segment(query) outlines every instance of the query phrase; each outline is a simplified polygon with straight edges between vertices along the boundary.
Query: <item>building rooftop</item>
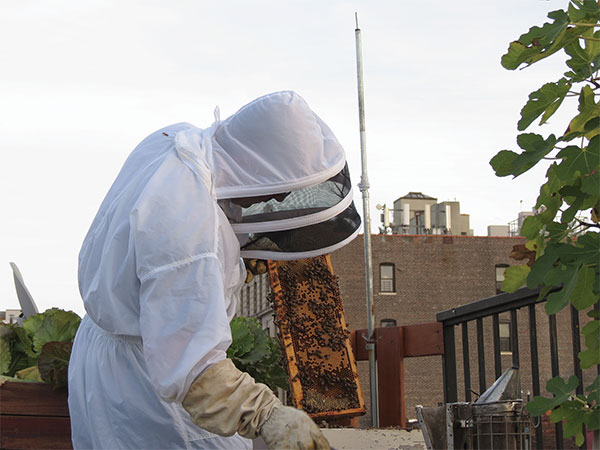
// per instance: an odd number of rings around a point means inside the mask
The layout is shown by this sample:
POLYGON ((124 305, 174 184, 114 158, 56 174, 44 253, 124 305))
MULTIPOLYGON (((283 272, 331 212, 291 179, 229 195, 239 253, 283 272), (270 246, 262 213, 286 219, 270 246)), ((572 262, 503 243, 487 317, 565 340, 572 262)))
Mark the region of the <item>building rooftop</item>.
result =
POLYGON ((399 198, 400 199, 423 199, 432 200, 436 200, 438 199, 424 194, 420 192, 410 192, 404 196, 399 198))

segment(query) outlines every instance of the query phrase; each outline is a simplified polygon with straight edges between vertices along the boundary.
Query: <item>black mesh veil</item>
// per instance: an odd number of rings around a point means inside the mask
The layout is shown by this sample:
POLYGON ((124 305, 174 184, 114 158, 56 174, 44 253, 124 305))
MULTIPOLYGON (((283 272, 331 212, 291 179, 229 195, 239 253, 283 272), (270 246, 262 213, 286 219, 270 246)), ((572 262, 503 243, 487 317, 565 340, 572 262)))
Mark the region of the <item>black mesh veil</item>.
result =
POLYGON ((357 233, 362 220, 352 204, 341 213, 323 222, 290 230, 271 232, 250 234, 247 241, 241 246, 242 256, 253 253, 257 258, 258 252, 267 252, 276 254, 267 259, 287 259, 284 254, 295 254, 294 258, 307 257, 325 249, 332 251, 357 233), (305 253, 307 255, 299 255, 305 253))
POLYGON ((352 202, 352 189, 348 169, 346 165, 340 172, 326 180, 315 185, 271 196, 234 198, 219 200, 219 205, 225 213, 241 243, 241 256, 249 258, 282 260, 312 257, 328 253, 348 243, 357 235, 361 220, 352 202))
POLYGON ((326 220, 318 217, 326 215, 326 211, 344 202, 351 203, 351 183, 348 169, 346 165, 343 170, 327 180, 316 185, 284 193, 286 197, 279 201, 274 199, 257 202, 248 207, 243 207, 236 204, 236 199, 229 199, 219 200, 219 204, 225 213, 236 232, 248 232, 255 231, 257 227, 252 225, 246 226, 242 224, 264 224, 263 230, 289 229, 291 225, 299 227, 306 225, 307 220, 298 220, 296 224, 290 223, 295 221, 290 219, 314 217, 314 221, 326 220), (267 224, 275 224, 281 221, 286 221, 278 226, 271 227, 267 224))

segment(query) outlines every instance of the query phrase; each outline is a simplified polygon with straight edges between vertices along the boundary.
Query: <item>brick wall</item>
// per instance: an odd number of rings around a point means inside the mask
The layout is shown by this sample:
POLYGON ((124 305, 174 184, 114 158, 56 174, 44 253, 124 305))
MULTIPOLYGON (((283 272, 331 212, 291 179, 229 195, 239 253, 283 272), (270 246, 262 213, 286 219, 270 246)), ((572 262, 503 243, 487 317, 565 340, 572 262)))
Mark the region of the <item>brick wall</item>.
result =
MULTIPOLYGON (((508 256, 513 246, 525 242, 523 238, 502 237, 430 236, 374 235, 371 240, 373 265, 374 301, 376 323, 385 318, 395 318, 400 326, 435 321, 437 312, 470 302, 496 295, 496 264, 515 264, 508 256), (396 294, 379 294, 379 263, 395 263, 396 281, 396 294)), ((351 244, 331 254, 335 273, 339 276, 341 293, 347 318, 352 328, 363 328, 367 326, 366 319, 363 243, 363 237, 359 236, 351 244)))
MULTIPOLYGON (((496 264, 516 264, 508 256, 513 246, 525 242, 523 238, 503 237, 435 236, 373 235, 371 240, 373 265, 375 326, 379 326, 381 320, 388 318, 395 319, 398 325, 409 325, 436 321, 436 313, 460 305, 496 295, 496 264), (395 294, 379 294, 379 267, 380 263, 393 263, 395 267, 395 294)), ((364 256, 364 236, 360 236, 347 246, 331 254, 335 274, 339 277, 341 295, 344 302, 344 310, 350 329, 367 328, 365 293, 364 256)), ((443 401, 441 356, 405 359, 406 414, 408 418, 416 418, 415 405, 434 406, 443 401)), ((368 364, 359 364, 359 374, 366 402, 369 406, 369 381, 368 364)), ((360 420, 362 425, 369 425, 369 414, 360 420)), ((493 374, 487 379, 493 382, 493 374)), ((476 381, 472 374, 474 387, 476 381)))
MULTIPOLYGON (((513 237, 422 236, 386 235, 372 235, 375 327, 379 326, 381 319, 395 319, 398 326, 434 322, 438 312, 496 295, 496 264, 516 265, 521 263, 508 258, 513 246, 524 243, 526 239, 513 237), (379 267, 380 263, 394 263, 396 276, 394 294, 379 294, 379 267)), ((367 328, 364 271, 364 238, 360 236, 352 242, 331 255, 334 271, 338 276, 345 314, 350 329, 367 328)), ((405 358, 405 373, 406 411, 408 419, 416 417, 415 405, 434 406, 443 401, 442 365, 441 356, 405 358)), ((477 333, 475 323, 468 324, 471 388, 474 392, 480 393, 495 381, 492 329, 492 318, 483 318, 484 332, 485 386, 479 386, 477 348, 477 333)), ((546 381, 552 377, 549 337, 549 320, 543 303, 536 305, 538 352, 541 392, 544 396, 546 381)), ((559 358, 559 373, 566 377, 574 372, 573 349, 571 327, 571 311, 567 307, 556 315, 559 358)), ((527 307, 517 312, 521 384, 524 394, 532 392, 530 344, 527 307)), ((455 327, 458 401, 465 401, 461 328, 455 327)), ((370 407, 368 363, 360 362, 359 375, 367 407, 370 407)), ((596 368, 583 370, 584 386, 590 385, 596 375, 596 368)), ((512 366, 512 355, 502 355, 502 371, 512 366)), ((361 426, 370 426, 370 408, 368 414, 359 420, 361 426)), ((589 320, 580 313, 581 328, 589 320)), ((500 319, 509 319, 509 313, 502 313, 500 319)))

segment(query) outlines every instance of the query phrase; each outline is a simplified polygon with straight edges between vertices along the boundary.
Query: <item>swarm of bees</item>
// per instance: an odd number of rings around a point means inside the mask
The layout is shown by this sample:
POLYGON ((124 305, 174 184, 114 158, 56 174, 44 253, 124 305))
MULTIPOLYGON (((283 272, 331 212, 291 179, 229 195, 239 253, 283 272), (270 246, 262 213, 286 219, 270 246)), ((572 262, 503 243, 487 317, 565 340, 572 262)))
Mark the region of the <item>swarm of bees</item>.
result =
POLYGON ((253 259, 244 259, 244 263, 246 268, 246 276, 245 283, 250 283, 256 275, 261 275, 267 272, 268 270, 267 266, 267 262, 263 260, 253 259))
POLYGON ((350 333, 346 327, 337 277, 333 274, 327 256, 297 261, 269 261, 268 266, 272 292, 270 298, 275 314, 275 319, 280 339, 283 344, 288 373, 290 377, 291 394, 295 405, 315 417, 358 415, 364 413, 364 403, 358 380, 355 363, 349 339, 350 333))

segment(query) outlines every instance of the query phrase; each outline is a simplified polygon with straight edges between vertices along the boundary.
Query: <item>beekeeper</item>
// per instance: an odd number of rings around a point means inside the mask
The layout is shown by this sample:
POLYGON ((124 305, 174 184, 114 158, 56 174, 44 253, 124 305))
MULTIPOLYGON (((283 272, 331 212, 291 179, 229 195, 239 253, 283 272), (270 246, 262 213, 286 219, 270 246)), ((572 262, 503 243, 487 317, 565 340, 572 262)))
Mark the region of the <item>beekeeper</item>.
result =
POLYGON ((150 135, 133 150, 105 198, 84 241, 79 256, 79 286, 87 313, 76 335, 69 367, 69 402, 73 444, 76 449, 252 448, 251 439, 261 435, 269 448, 330 448, 316 424, 302 411, 282 405, 270 389, 237 369, 225 353, 232 340, 229 325, 238 305, 238 295, 246 275, 241 257, 283 260, 310 257, 334 251, 357 236, 360 219, 354 207, 344 151, 329 128, 296 93, 287 91, 270 94, 255 100, 224 121, 217 121, 205 130, 186 123, 169 126, 150 135))

